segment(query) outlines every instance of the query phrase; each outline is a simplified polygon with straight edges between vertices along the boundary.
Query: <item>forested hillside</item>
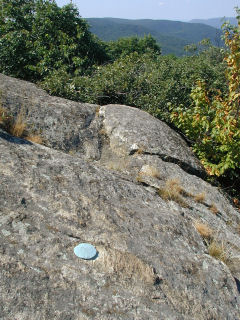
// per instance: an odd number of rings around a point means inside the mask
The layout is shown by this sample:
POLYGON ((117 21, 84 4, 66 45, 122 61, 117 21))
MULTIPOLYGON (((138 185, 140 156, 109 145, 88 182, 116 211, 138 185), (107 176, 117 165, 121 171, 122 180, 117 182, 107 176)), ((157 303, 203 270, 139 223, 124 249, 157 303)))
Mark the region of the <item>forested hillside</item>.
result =
POLYGON ((163 20, 152 20, 148 19, 138 20, 134 20, 111 18, 88 18, 87 20, 90 25, 90 30, 100 38, 105 41, 116 40, 122 37, 136 36, 143 37, 144 35, 151 34, 157 41, 161 45, 163 54, 168 54, 172 53, 179 56, 187 53, 184 50, 184 46, 201 41, 202 39, 206 38, 210 39, 214 46, 222 46, 221 35, 222 34, 220 30, 204 24, 194 24, 177 21, 163 20))
POLYGON ((191 23, 198 23, 205 24, 211 26, 215 28, 221 29, 222 24, 227 21, 231 23, 233 25, 237 26, 238 20, 236 18, 232 17, 218 17, 220 18, 203 19, 195 19, 188 21, 191 23))
MULTIPOLYGON (((124 104, 142 109, 166 122, 180 132, 192 147, 204 166, 212 183, 220 183, 232 196, 239 196, 240 184, 240 117, 239 102, 240 70, 240 30, 236 27, 225 26, 224 32, 226 49, 221 49, 206 40, 190 48, 189 56, 179 57, 172 55, 162 55, 163 45, 152 36, 123 38, 116 41, 104 42, 91 33, 89 25, 81 17, 76 7, 70 4, 61 8, 52 0, 21 0, 21 7, 18 0, 6 1, 0 0, 2 11, 0 19, 0 73, 34 82, 52 94, 73 100, 102 105, 112 103, 124 104)), ((204 34, 199 32, 199 25, 179 23, 177 22, 169 25, 165 22, 142 20, 141 28, 150 28, 155 32, 161 24, 169 34, 180 39, 185 33, 189 43, 201 40, 204 34)), ((0 125, 6 129, 12 116, 0 111, 0 125)), ((214 38, 216 29, 206 26, 210 36, 214 38)), ((110 24, 107 30, 114 31, 110 24)), ((137 28, 132 20, 132 27, 137 28)), ((109 23, 115 20, 107 19, 109 23)))

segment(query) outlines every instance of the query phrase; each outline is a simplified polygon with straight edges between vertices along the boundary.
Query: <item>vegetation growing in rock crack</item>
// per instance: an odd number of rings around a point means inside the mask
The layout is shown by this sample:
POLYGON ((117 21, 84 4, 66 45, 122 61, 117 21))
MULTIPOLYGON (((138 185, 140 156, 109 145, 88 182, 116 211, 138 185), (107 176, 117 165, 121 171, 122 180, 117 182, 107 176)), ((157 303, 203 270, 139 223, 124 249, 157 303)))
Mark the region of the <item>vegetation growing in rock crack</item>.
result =
POLYGON ((161 198, 165 200, 174 201, 183 207, 188 208, 189 206, 188 204, 183 197, 187 195, 186 191, 184 189, 181 185, 179 180, 177 179, 168 179, 165 183, 164 187, 160 187, 158 190, 158 193, 161 198))
POLYGON ((16 137, 22 138, 29 141, 39 144, 44 144, 44 139, 40 136, 42 135, 33 132, 27 128, 26 120, 21 112, 19 112, 15 118, 10 114, 8 112, 6 109, 0 106, 0 128, 1 128, 10 134, 16 137))
POLYGON ((198 232, 202 237, 204 239, 207 241, 212 240, 213 234, 213 230, 206 224, 199 221, 195 222, 195 227, 198 232))
POLYGON ((208 251, 209 255, 210 255, 216 259, 221 261, 225 263, 226 264, 228 263, 229 257, 225 247, 223 243, 224 242, 218 242, 215 240, 211 241, 208 246, 208 251))
POLYGON ((207 247, 209 255, 218 260, 220 260, 226 264, 228 263, 229 259, 229 254, 226 249, 226 247, 223 242, 216 239, 216 236, 214 230, 207 225, 207 224, 200 221, 196 221, 194 225, 196 229, 203 239, 205 244, 207 247))

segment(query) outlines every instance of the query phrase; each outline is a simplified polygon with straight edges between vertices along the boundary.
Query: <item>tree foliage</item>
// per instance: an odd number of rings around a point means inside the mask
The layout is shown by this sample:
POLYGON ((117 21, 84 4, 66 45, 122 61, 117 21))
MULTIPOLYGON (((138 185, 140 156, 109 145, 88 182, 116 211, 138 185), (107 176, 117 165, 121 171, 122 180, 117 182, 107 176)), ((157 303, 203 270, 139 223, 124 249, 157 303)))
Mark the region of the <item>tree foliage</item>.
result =
POLYGON ((54 0, 12 0, 10 1, 0 0, 1 13, 0 22, 0 71, 13 76, 29 80, 40 80, 55 70, 63 68, 70 74, 81 74, 94 64, 99 64, 108 59, 103 44, 90 33, 87 23, 80 17, 77 8, 70 4, 60 8, 54 0))
POLYGON ((106 47, 108 53, 111 58, 112 61, 114 61, 121 57, 121 56, 125 56, 135 52, 139 54, 152 53, 159 55, 161 54, 161 49, 159 45, 154 38, 150 35, 146 35, 142 38, 140 38, 136 36, 131 37, 121 38, 116 41, 111 41, 107 42, 106 47))
POLYGON ((212 47, 209 50, 197 56, 178 58, 171 56, 162 56, 151 51, 143 54, 135 52, 128 55, 122 54, 120 58, 109 64, 96 67, 91 74, 81 77, 72 77, 62 70, 54 73, 47 77, 42 85, 46 89, 52 94, 61 96, 80 101, 100 104, 102 105, 110 103, 120 103, 140 108, 163 120, 170 122, 170 114, 168 108, 168 104, 177 105, 182 104, 189 108, 192 102, 190 95, 193 84, 199 79, 205 79, 208 88, 226 90, 224 76, 225 67, 218 54, 212 55, 212 47))
MULTIPOLYGON (((187 136, 194 141, 193 149, 197 154, 210 175, 221 176, 227 176, 233 180, 235 184, 240 186, 240 92, 240 17, 238 16, 239 27, 234 27, 227 24, 223 25, 225 43, 228 49, 224 60, 227 65, 226 74, 227 92, 219 91, 215 94, 207 89, 205 83, 201 81, 197 81, 197 85, 192 91, 191 96, 193 103, 191 108, 186 108, 182 104, 172 112, 172 119, 177 126, 186 133, 187 136)), ((238 15, 240 11, 237 9, 238 15)))

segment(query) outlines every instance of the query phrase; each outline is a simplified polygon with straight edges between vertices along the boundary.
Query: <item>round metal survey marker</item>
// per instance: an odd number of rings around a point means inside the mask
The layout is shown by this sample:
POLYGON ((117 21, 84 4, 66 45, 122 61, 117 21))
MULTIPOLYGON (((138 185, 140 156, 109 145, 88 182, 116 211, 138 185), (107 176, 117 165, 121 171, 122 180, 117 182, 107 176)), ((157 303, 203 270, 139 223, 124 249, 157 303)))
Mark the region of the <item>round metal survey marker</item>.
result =
POLYGON ((96 258, 98 253, 97 252, 96 248, 92 245, 88 243, 81 243, 75 247, 74 250, 75 255, 80 258, 88 260, 96 258))

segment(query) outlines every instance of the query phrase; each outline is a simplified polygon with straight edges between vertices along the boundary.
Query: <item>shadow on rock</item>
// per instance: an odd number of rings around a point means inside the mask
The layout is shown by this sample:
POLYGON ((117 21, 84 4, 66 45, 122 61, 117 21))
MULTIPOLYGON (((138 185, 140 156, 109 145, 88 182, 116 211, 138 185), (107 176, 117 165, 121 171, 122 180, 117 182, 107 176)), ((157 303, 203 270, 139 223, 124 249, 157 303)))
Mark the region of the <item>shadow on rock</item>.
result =
POLYGON ((33 144, 29 141, 19 138, 12 136, 7 133, 6 133, 0 129, 0 138, 1 138, 8 141, 8 142, 16 144, 28 145, 32 145, 33 144))
POLYGON ((236 278, 234 278, 237 286, 238 291, 240 294, 240 281, 236 278))

